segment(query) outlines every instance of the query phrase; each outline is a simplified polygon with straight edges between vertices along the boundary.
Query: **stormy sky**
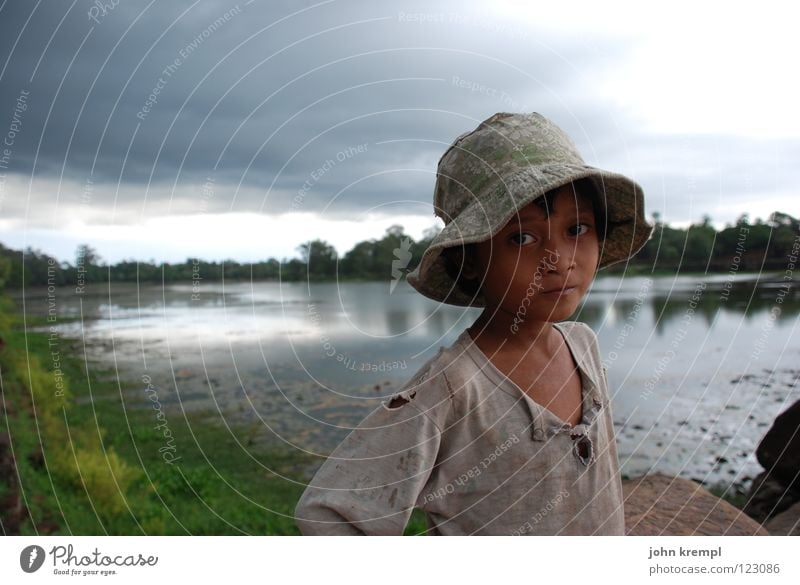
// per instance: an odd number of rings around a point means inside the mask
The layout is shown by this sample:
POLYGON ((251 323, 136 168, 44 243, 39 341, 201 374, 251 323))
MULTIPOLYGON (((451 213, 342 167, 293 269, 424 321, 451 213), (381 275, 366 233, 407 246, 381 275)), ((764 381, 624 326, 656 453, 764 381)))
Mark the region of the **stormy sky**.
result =
POLYGON ((246 261, 296 257, 298 244, 320 237, 346 253, 357 241, 381 237, 388 226, 399 222, 415 239, 441 222, 433 216, 432 195, 437 160, 453 139, 497 111, 537 111, 554 120, 574 138, 587 163, 627 174, 644 185, 648 215, 656 210, 669 223, 683 226, 708 214, 719 228, 744 213, 764 218, 776 210, 800 216, 796 197, 800 148, 800 83, 794 72, 799 43, 790 16, 774 9, 736 8, 724 3, 673 2, 656 8, 632 2, 609 5, 517 1, 473 2, 266 1, 5 0, 0 8, 0 242, 14 248, 32 247, 71 262, 78 243, 90 243, 107 262, 129 259, 177 262, 192 257, 246 261))

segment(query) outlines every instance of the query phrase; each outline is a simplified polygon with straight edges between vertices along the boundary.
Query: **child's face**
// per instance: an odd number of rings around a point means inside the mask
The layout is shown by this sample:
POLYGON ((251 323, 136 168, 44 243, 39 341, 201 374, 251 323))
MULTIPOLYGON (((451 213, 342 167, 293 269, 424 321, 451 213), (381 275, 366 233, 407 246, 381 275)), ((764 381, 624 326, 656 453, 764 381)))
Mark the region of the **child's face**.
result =
POLYGON ((549 215, 535 201, 521 209, 492 239, 475 244, 474 275, 480 279, 485 274, 480 286, 487 306, 507 313, 510 318, 521 315, 524 321, 560 321, 572 315, 591 284, 597 269, 599 258, 599 239, 591 200, 579 192, 574 191, 572 184, 558 188, 549 215))

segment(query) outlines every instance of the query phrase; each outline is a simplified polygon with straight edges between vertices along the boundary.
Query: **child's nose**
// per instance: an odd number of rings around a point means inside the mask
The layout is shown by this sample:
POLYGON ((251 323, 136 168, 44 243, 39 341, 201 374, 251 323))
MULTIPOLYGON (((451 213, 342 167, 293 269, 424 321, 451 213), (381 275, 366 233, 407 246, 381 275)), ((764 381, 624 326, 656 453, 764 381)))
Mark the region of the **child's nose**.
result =
POLYGON ((545 250, 545 255, 542 260, 546 268, 551 272, 562 273, 575 267, 576 263, 576 243, 565 239, 551 238, 545 250))

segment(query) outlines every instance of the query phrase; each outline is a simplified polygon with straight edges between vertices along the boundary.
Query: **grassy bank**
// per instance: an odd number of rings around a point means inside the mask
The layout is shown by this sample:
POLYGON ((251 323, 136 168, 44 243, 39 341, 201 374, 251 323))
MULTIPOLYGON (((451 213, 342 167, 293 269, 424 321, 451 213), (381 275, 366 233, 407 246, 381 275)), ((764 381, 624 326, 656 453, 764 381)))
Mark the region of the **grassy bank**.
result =
MULTIPOLYGON (((197 414, 170 415, 167 421, 170 435, 166 436, 154 409, 143 407, 144 398, 134 407, 129 396, 143 389, 121 386, 113 370, 84 363, 81 341, 48 337, 48 332, 32 332, 30 328, 47 323, 28 320, 27 336, 20 316, 10 300, 0 295, 0 375, 2 386, 0 441, 0 518, 4 534, 218 535, 255 534, 278 535, 300 534, 293 520, 293 509, 308 479, 305 472, 315 461, 295 449, 256 450, 245 443, 236 429, 230 430, 197 414)), ((424 530, 424 518, 416 511, 406 533, 424 530)))

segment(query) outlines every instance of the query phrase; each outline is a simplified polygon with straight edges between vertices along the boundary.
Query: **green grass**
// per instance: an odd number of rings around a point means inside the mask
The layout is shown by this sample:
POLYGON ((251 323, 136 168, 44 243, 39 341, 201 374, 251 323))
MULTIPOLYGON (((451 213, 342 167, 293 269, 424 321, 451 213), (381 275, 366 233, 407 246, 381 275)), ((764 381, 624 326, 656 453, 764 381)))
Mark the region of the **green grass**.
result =
POLYGON ((413 511, 405 530, 404 535, 406 536, 425 535, 427 529, 427 525, 424 514, 421 510, 415 508, 413 511))
MULTIPOLYGON (((46 333, 32 333, 29 328, 44 322, 28 319, 27 348, 21 320, 8 299, 0 299, 0 330, 6 346, 0 351, 4 399, 9 408, 6 416, 21 481, 17 489, 28 511, 19 531, 24 535, 41 534, 299 534, 293 519, 293 509, 307 479, 300 472, 312 461, 295 452, 237 447, 234 437, 238 432, 195 415, 166 415, 177 459, 172 465, 165 462, 158 450, 168 443, 162 433, 154 428, 158 421, 152 408, 131 408, 129 392, 141 389, 119 386, 113 371, 90 365, 87 373, 79 345, 60 338, 61 366, 69 390, 67 399, 54 399, 53 363, 46 333), (88 399, 77 403, 77 396, 88 399)), ((8 476, 0 479, 0 500, 15 488, 8 476)))
MULTIPOLYGON (((132 535, 299 535, 293 516, 294 508, 309 478, 304 475, 314 459, 290 448, 256 449, 247 445, 252 429, 228 428, 204 414, 165 413, 172 438, 169 442, 158 429, 156 412, 133 398, 144 386, 122 386, 112 369, 83 361, 80 341, 60 338, 57 343, 67 389, 66 396, 56 399, 51 351, 46 333, 30 332, 31 327, 47 324, 43 319, 28 319, 27 342, 22 321, 11 301, 0 295, 0 329, 5 346, 0 351, 4 400, 9 408, 1 423, 8 423, 21 483, 15 487, 12 477, 0 477, 0 502, 18 492, 27 511, 19 528, 19 534, 132 535), (167 464, 158 449, 172 445, 176 461, 167 464)), ((423 513, 415 509, 404 534, 422 534, 427 530, 423 513)))

